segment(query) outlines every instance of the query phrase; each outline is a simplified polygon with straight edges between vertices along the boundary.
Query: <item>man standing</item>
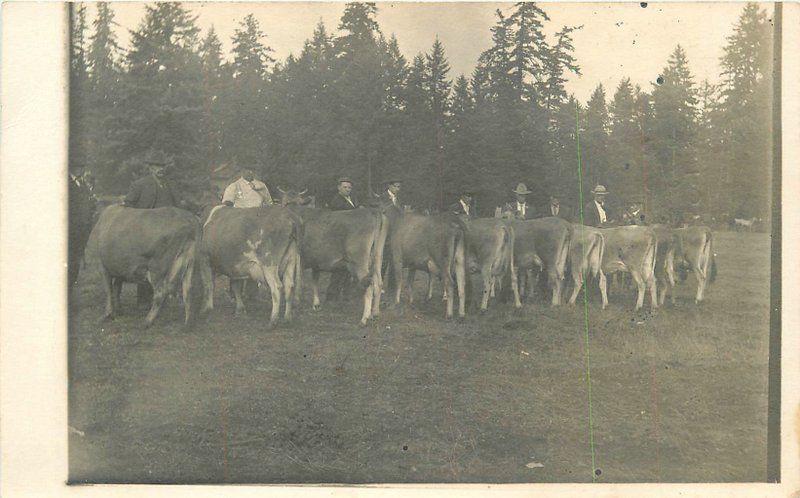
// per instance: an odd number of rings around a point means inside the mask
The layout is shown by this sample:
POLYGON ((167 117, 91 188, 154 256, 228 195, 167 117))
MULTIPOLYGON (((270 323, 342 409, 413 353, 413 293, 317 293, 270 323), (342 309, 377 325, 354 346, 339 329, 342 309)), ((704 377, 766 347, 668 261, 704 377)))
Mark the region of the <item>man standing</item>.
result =
MULTIPOLYGON (((352 210, 357 209, 360 205, 352 194, 353 182, 349 177, 340 177, 337 182, 337 193, 328 204, 328 208, 334 211, 352 210)), ((345 270, 342 270, 331 273, 330 281, 326 291, 327 300, 331 301, 335 301, 341 298, 344 293, 346 284, 350 281, 351 277, 349 271, 345 270)))
POLYGON ((90 232, 91 232, 96 211, 96 199, 92 193, 90 184, 85 181, 85 175, 71 172, 69 176, 68 205, 68 286, 69 290, 76 282, 90 232))
POLYGON ((226 205, 238 208, 246 208, 259 207, 272 204, 272 199, 267 187, 263 182, 256 180, 253 169, 249 167, 244 167, 241 171, 241 175, 239 179, 230 184, 225 190, 222 199, 222 203, 226 205))
POLYGON ((572 217, 571 210, 566 206, 561 205, 559 197, 555 195, 551 195, 549 203, 546 210, 546 216, 557 217, 561 218, 567 221, 571 221, 572 217))
POLYGON ((473 190, 469 189, 464 189, 461 194, 458 201, 450 206, 449 210, 454 214, 459 215, 466 215, 469 219, 476 218, 473 202, 473 190))
POLYGON ((606 226, 613 221, 611 217, 611 213, 605 201, 608 192, 604 185, 597 185, 591 192, 593 196, 593 201, 591 201, 585 206, 583 216, 584 216, 584 225, 597 227, 606 226))
POLYGON ((177 202, 176 197, 171 187, 165 178, 165 169, 168 163, 163 156, 154 154, 148 157, 145 161, 148 170, 148 174, 133 183, 130 188, 128 193, 124 199, 123 204, 128 207, 143 209, 152 209, 162 207, 177 206, 177 202))
POLYGON ((349 177, 340 177, 337 182, 337 193, 328 204, 328 208, 335 211, 356 209, 356 208, 361 206, 352 194, 353 182, 349 177))
POLYGON ((510 212, 511 218, 523 220, 532 218, 533 216, 532 210, 526 200, 526 196, 531 193, 524 183, 519 183, 514 190, 512 190, 515 196, 515 201, 507 205, 506 211, 510 212))
POLYGON ((384 182, 386 189, 379 197, 381 205, 392 205, 398 209, 402 209, 402 206, 398 196, 401 189, 402 184, 401 180, 391 179, 384 182))

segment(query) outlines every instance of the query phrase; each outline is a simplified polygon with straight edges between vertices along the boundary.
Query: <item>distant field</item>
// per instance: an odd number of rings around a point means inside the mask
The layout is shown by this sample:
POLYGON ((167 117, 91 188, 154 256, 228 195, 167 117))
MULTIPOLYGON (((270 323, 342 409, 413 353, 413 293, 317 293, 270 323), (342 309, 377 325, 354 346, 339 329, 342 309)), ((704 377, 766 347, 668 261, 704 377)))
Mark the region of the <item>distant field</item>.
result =
POLYGON ((150 331, 141 328, 145 310, 135 310, 135 288, 127 285, 122 294, 127 314, 110 323, 99 324, 105 297, 93 262, 82 277, 72 311, 70 342, 70 425, 84 434, 70 433, 70 477, 73 482, 350 482, 570 482, 601 481, 764 481, 766 474, 767 369, 769 306, 769 236, 755 233, 720 233, 715 236, 719 274, 701 307, 693 304, 694 277, 678 287, 678 304, 652 313, 633 313, 631 296, 612 293, 608 311, 591 301, 588 312, 594 465, 592 457, 583 306, 553 308, 534 302, 516 314, 508 304, 494 305, 484 317, 472 311, 465 321, 444 322, 441 302, 424 303, 423 279, 418 279, 415 304, 402 311, 388 309, 374 325, 358 327, 359 303, 355 301, 314 312, 306 304, 295 324, 265 330, 268 304, 239 319, 222 289, 217 291, 217 311, 190 332, 180 328, 180 304, 171 301, 150 331))

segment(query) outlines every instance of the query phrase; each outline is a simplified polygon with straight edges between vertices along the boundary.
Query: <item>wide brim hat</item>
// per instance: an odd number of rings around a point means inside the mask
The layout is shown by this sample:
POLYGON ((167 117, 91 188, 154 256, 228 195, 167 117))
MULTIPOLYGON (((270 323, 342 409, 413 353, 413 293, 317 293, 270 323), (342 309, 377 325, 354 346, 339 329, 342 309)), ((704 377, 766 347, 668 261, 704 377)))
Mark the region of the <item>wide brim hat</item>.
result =
POLYGON ((147 155, 144 159, 144 163, 148 166, 156 166, 163 167, 169 165, 169 160, 163 152, 157 151, 153 151, 147 155))
POLYGON ((516 187, 516 188, 512 190, 513 193, 521 195, 526 195, 532 193, 532 191, 528 190, 526 185, 523 183, 519 183, 516 187))
POLYGON ((353 180, 350 177, 344 176, 337 178, 337 184, 343 183, 346 182, 352 184, 354 184, 353 180))
POLYGON ((382 185, 390 185, 396 183, 403 183, 403 180, 399 179, 395 177, 390 177, 389 179, 383 180, 382 185))
POLYGON ((605 195, 609 193, 605 186, 601 185, 598 185, 594 187, 594 188, 591 192, 592 194, 599 195, 605 195))

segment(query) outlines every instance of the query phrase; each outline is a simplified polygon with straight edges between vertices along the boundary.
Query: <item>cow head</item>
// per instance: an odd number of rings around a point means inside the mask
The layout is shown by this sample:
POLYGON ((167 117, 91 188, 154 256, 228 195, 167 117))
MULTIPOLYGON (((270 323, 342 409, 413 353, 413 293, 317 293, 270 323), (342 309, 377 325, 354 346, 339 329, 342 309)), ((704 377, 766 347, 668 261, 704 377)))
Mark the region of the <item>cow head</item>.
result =
POLYGON ((304 195, 307 191, 307 189, 298 192, 291 189, 287 190, 284 190, 278 186, 277 190, 281 194, 280 201, 280 205, 284 207, 290 205, 307 205, 311 202, 313 202, 313 197, 304 197, 304 195))

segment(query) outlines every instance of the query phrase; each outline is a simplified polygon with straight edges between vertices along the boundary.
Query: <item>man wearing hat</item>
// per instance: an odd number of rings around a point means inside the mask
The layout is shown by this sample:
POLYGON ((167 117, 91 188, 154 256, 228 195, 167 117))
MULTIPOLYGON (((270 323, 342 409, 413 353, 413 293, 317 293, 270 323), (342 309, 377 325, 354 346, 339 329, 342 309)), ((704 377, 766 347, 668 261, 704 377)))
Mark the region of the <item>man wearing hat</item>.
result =
POLYGON ((328 204, 328 208, 335 211, 344 210, 352 210, 361 206, 352 194, 353 182, 349 177, 340 177, 337 182, 337 192, 328 204))
POLYGON ((605 186, 601 185, 597 185, 591 192, 594 199, 584 206, 583 223, 588 226, 592 226, 599 227, 608 224, 613 221, 611 217, 611 213, 605 201, 608 192, 605 186))
POLYGON ((395 179, 390 179, 384 182, 385 190, 380 194, 379 198, 381 205, 392 205, 402 210, 402 205, 398 196, 400 190, 402 185, 402 181, 395 179))
POLYGON ((465 215, 471 219, 476 217, 473 200, 474 189, 466 188, 462 190, 462 191, 457 202, 450 206, 449 211, 457 215, 465 215))
POLYGON ((256 180, 253 169, 249 167, 244 167, 241 171, 241 177, 229 185, 225 190, 222 199, 223 204, 239 208, 246 208, 259 207, 272 204, 272 199, 267 187, 263 182, 256 180))
POLYGON ((515 201, 506 205, 506 212, 510 213, 511 217, 522 220, 533 218, 533 212, 526 200, 526 196, 531 193, 524 183, 519 183, 514 190, 512 190, 515 196, 515 201))
POLYGON ((545 210, 544 216, 551 217, 556 217, 561 218, 567 221, 572 221, 572 210, 567 206, 561 205, 559 197, 556 195, 550 195, 550 200, 545 210))
POLYGON ((171 187, 165 178, 165 169, 168 164, 167 159, 162 154, 154 153, 148 156, 145 160, 148 174, 132 183, 128 193, 124 199, 123 204, 128 207, 144 209, 149 209, 172 206, 177 206, 177 199, 171 187))

